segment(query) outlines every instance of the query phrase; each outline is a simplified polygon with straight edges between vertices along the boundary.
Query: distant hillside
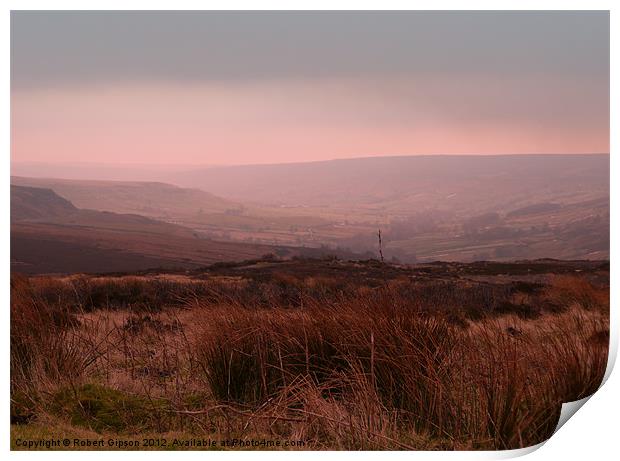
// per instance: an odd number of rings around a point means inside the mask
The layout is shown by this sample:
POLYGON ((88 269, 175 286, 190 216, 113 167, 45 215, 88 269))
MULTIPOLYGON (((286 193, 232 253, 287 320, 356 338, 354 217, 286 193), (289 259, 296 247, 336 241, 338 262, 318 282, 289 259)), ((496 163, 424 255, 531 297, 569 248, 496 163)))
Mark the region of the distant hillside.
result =
POLYGON ((69 201, 59 196, 50 189, 26 187, 11 185, 11 220, 24 220, 56 218, 73 214, 77 212, 77 208, 69 201))
POLYGON ((77 207, 103 211, 110 211, 120 213, 134 213, 146 216, 164 219, 186 214, 222 212, 240 209, 239 205, 199 189, 187 189, 168 184, 156 182, 120 181, 89 181, 41 178, 29 178, 13 176, 10 183, 17 185, 52 189, 56 193, 70 201, 77 207))
POLYGON ((274 245, 298 245, 319 246, 316 242, 299 242, 296 235, 291 236, 291 228, 298 228, 309 234, 308 228, 328 224, 329 221, 320 216, 279 208, 250 206, 223 199, 207 192, 194 188, 185 188, 158 182, 79 180, 72 180, 48 178, 30 178, 14 176, 10 178, 13 185, 51 189, 60 196, 70 201, 78 208, 126 214, 131 213, 192 229, 203 236, 221 240, 231 240, 274 245))
POLYGON ((11 185, 11 266, 13 270, 30 273, 90 271, 97 272, 127 270, 138 270, 156 267, 166 268, 189 268, 226 260, 243 260, 269 253, 272 248, 253 245, 229 243, 222 244, 201 238, 191 229, 133 214, 122 214, 77 208, 70 202, 49 189, 11 185))
POLYGON ((134 214, 123 214, 78 208, 49 189, 12 185, 11 190, 11 270, 32 274, 51 273, 129 271, 157 268, 166 269, 184 269, 195 268, 222 261, 240 261, 257 258, 267 254, 273 254, 283 257, 299 255, 321 256, 327 251, 308 249, 300 249, 240 242, 218 242, 203 237, 190 228, 160 221, 134 214))
MULTIPOLYGON (((405 262, 498 260, 503 261, 545 258, 572 259, 605 259, 609 257, 609 155, 538 155, 381 157, 306 163, 203 168, 184 172, 171 172, 168 180, 177 184, 101 181, 78 181, 13 177, 11 183, 50 189, 76 206, 142 215, 159 221, 151 227, 159 233, 177 232, 183 236, 263 246, 267 248, 283 247, 334 252, 378 255, 377 231, 382 230, 382 249, 385 257, 405 262), (163 229, 165 223, 176 228, 163 229)), ((115 215, 105 217, 110 222, 104 226, 102 215, 81 213, 78 220, 70 223, 101 228, 118 228, 115 215)), ((134 216, 132 225, 135 232, 144 232, 144 225, 134 216)), ((128 230, 129 218, 123 218, 123 227, 128 230)))
POLYGON ((13 225, 22 222, 34 222, 68 226, 76 226, 82 228, 103 229, 127 232, 134 232, 171 235, 189 237, 195 237, 193 230, 177 225, 159 221, 135 214, 122 214, 77 208, 70 202, 49 189, 11 185, 11 221, 13 225))
POLYGON ((441 260, 456 261, 533 259, 540 258, 603 259, 609 257, 609 154, 589 155, 510 155, 494 156, 450 155, 364 158, 304 163, 219 167, 171 174, 168 180, 182 186, 197 187, 207 184, 211 192, 233 200, 283 208, 291 213, 303 213, 331 220, 333 224, 315 225, 306 235, 299 231, 295 237, 301 242, 322 242, 359 252, 368 251, 377 252, 377 228, 383 229, 384 255, 411 262, 441 260))
POLYGON ((207 188, 210 192, 230 199, 288 206, 368 206, 405 213, 422 209, 440 209, 468 213, 480 213, 488 211, 508 211, 541 202, 554 202, 565 203, 609 194, 609 154, 594 155, 517 155, 489 156, 453 155, 363 158, 304 163, 219 167, 171 174, 168 181, 187 187, 207 188))

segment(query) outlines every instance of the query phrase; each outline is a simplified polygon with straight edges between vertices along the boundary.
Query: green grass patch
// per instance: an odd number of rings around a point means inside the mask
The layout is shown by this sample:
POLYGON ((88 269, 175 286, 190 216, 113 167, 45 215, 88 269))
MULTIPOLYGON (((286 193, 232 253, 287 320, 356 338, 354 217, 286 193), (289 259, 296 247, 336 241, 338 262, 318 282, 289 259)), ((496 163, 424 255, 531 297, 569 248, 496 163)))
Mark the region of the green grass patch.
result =
POLYGON ((86 384, 75 388, 63 388, 54 395, 50 408, 53 414, 69 418, 73 425, 94 430, 99 433, 107 432, 126 433, 135 433, 149 429, 164 416, 168 403, 162 399, 152 400, 96 384, 86 384))

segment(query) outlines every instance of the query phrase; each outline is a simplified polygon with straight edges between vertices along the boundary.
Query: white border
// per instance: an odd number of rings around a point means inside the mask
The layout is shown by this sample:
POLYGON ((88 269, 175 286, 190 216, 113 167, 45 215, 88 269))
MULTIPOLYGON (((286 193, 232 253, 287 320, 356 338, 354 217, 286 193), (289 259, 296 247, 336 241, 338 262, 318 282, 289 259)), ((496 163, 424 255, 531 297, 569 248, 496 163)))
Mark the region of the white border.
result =
MULTIPOLYGON (((4 333, 0 352, 3 364, 0 380, 4 395, 2 399, 0 420, 5 421, 0 438, 0 452, 8 452, 10 447, 9 424, 9 284, 10 266, 9 262, 10 208, 9 186, 10 166, 10 77, 8 65, 10 61, 10 10, 47 10, 51 9, 70 10, 100 10, 107 9, 126 10, 155 9, 159 10, 200 9, 226 10, 261 9, 275 10, 338 9, 375 10, 386 9, 452 10, 611 10, 611 83, 618 78, 617 65, 618 33, 620 22, 616 16, 619 10, 611 0, 578 1, 574 0, 555 1, 551 0, 474 0, 414 1, 394 0, 374 1, 360 0, 355 3, 337 0, 292 1, 276 0, 259 2, 248 0, 213 1, 181 0, 174 1, 154 0, 143 2, 132 0, 92 0, 87 3, 75 0, 57 0, 51 5, 49 1, 38 0, 4 1, 4 13, 0 20, 3 43, 1 50, 4 69, 1 76, 2 88, 2 140, 4 155, 0 164, 5 179, 0 200, 3 238, 0 242, 2 250, 2 309, 4 333)), ((570 420, 539 450, 530 455, 530 459, 607 459, 616 451, 617 423, 615 409, 620 408, 620 380, 617 371, 579 412, 579 416, 570 420)), ((453 459, 498 459, 530 453, 533 448, 508 452, 386 452, 379 456, 424 459, 448 458, 453 459)), ((611 235, 618 235, 619 228, 615 207, 618 189, 613 180, 618 178, 618 166, 612 148, 617 145, 618 129, 617 117, 618 95, 612 83, 611 96, 611 235)), ((616 240, 611 238, 611 286, 612 324, 610 354, 615 360, 618 341, 617 315, 618 283, 615 267, 618 254, 616 240)), ((285 452, 235 452, 174 452, 175 457, 202 459, 206 457, 247 458, 266 457, 284 459, 292 454, 285 452)), ((129 456, 140 459, 169 457, 171 452, 126 452, 116 455, 112 452, 91 452, 87 455, 95 459, 108 459, 114 456, 129 456)), ((51 459, 78 459, 85 456, 85 452, 11 452, 10 457, 29 458, 42 455, 51 459)), ((333 459, 353 455, 349 452, 321 452, 319 456, 333 459)), ((294 457, 301 459, 315 458, 318 452, 295 452, 294 457)), ((378 453, 362 452, 358 456, 369 459, 374 458, 378 453)))

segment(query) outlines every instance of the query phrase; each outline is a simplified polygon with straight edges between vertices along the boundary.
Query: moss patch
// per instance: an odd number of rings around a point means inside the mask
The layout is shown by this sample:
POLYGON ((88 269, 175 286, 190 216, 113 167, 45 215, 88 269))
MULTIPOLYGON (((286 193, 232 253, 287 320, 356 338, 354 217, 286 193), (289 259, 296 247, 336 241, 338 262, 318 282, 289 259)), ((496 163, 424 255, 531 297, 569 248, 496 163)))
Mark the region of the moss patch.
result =
POLYGON ((75 388, 63 388, 54 395, 51 406, 51 411, 58 416, 68 416, 73 425, 91 429, 99 433, 110 431, 119 433, 124 432, 139 432, 149 428, 162 417, 167 406, 163 399, 150 400, 103 386, 94 384, 86 384, 75 388))

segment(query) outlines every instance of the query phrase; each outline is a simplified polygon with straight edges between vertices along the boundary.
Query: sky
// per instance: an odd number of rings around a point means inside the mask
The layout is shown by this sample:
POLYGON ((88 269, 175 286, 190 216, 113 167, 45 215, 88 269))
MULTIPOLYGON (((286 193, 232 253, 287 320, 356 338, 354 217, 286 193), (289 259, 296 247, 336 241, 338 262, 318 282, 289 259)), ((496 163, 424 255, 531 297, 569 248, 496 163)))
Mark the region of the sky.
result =
POLYGON ((357 157, 430 154, 609 153, 609 16, 607 12, 414 12, 65 12, 11 12, 11 157, 13 162, 219 165, 294 162, 357 157))

